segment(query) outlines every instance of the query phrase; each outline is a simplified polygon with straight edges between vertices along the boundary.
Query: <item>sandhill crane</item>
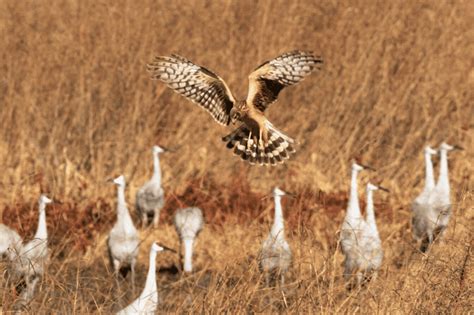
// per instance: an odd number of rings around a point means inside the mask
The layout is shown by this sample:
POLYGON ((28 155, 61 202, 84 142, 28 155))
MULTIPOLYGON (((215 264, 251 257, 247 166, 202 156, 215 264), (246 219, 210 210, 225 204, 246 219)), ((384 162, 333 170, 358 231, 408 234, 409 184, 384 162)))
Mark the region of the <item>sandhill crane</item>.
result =
POLYGON ((17 257, 13 261, 13 272, 16 277, 26 284, 26 290, 22 291, 21 295, 26 301, 30 301, 33 297, 36 285, 39 280, 43 275, 48 259, 48 238, 46 220, 46 205, 53 201, 43 194, 39 197, 39 217, 37 230, 33 239, 29 242, 22 246, 18 253, 17 257))
POLYGON ((357 183, 357 176, 359 172, 365 169, 372 169, 369 167, 360 165, 354 162, 352 166, 350 190, 350 196, 344 220, 341 229, 340 239, 341 245, 341 249, 345 257, 344 264, 344 277, 346 281, 350 279, 353 274, 357 274, 357 280, 362 279, 359 268, 364 262, 361 251, 361 247, 363 235, 363 231, 367 230, 368 226, 361 214, 358 196, 357 183))
POLYGON ((122 175, 113 180, 113 183, 117 185, 117 220, 110 232, 108 238, 108 249, 110 261, 114 269, 117 282, 118 284, 118 276, 119 272, 125 277, 130 270, 131 272, 132 289, 135 289, 135 269, 136 259, 139 248, 139 236, 129 213, 125 199, 125 177, 122 175))
POLYGON ((136 208, 142 220, 142 227, 146 227, 148 223, 148 218, 153 217, 153 225, 155 229, 158 225, 159 221, 160 212, 164 205, 164 191, 161 185, 161 171, 159 159, 159 154, 160 154, 166 151, 162 148, 155 145, 152 150, 153 156, 154 170, 152 178, 137 191, 136 198, 136 208))
MULTIPOLYGON (((365 230, 363 230, 363 236, 361 242, 361 249, 363 265, 359 267, 360 272, 357 277, 364 275, 368 278, 370 277, 374 278, 377 276, 377 272, 382 263, 383 257, 383 252, 374 213, 373 191, 380 189, 384 191, 389 192, 386 188, 368 183, 366 187, 366 221, 367 225, 365 230)), ((362 283, 362 279, 358 279, 358 283, 362 283)))
POLYGON ((449 182, 448 165, 448 156, 447 158, 448 151, 455 150, 464 150, 459 146, 452 146, 444 142, 439 146, 440 158, 440 170, 438 180, 430 195, 429 202, 431 204, 433 211, 433 217, 435 225, 433 232, 433 238, 428 240, 431 242, 443 234, 448 224, 451 214, 450 186, 449 182))
POLYGON ((10 261, 14 259, 20 251, 22 246, 22 239, 16 231, 3 224, 0 224, 0 258, 5 258, 10 261))
POLYGON ((119 315, 144 314, 155 314, 159 302, 158 295, 156 279, 156 260, 157 252, 165 250, 164 248, 157 243, 153 243, 150 250, 149 261, 149 267, 146 279, 145 287, 139 297, 128 306, 117 313, 119 315))
POLYGON ((281 284, 284 284, 284 276, 291 263, 292 257, 292 252, 285 238, 283 211, 282 212, 281 197, 287 194, 276 186, 273 191, 273 195, 275 204, 274 211, 274 222, 267 238, 263 241, 261 252, 261 260, 260 264, 261 268, 266 274, 266 278, 267 286, 276 279, 278 275, 281 277, 281 284))
POLYGON ((428 246, 433 239, 433 235, 434 223, 437 219, 430 204, 430 195, 435 186, 433 166, 431 159, 431 155, 436 155, 437 151, 428 146, 424 148, 425 171, 425 185, 423 190, 420 195, 416 197, 411 206, 412 212, 412 229, 414 238, 418 241, 421 241, 420 251, 425 252, 428 246))
POLYGON ((192 264, 193 246, 195 238, 202 229, 203 225, 203 217, 201 209, 194 207, 190 207, 177 210, 174 218, 174 222, 176 230, 180 238, 181 244, 181 248, 184 242, 184 264, 183 268, 185 272, 192 272, 192 264))

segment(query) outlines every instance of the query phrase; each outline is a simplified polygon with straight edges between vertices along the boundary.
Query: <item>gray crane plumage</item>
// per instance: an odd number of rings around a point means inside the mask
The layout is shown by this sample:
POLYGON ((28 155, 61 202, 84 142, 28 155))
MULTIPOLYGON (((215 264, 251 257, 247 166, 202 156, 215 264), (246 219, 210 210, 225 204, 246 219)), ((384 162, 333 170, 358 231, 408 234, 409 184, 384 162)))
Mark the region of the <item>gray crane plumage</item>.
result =
POLYGON ((134 314, 147 315, 155 314, 159 302, 159 298, 157 289, 156 276, 156 256, 159 251, 163 251, 165 249, 156 243, 153 243, 150 250, 149 259, 149 266, 145 286, 142 292, 139 297, 126 307, 117 313, 117 315, 130 315, 134 314))
POLYGON ((151 216, 154 228, 158 226, 161 209, 163 208, 165 201, 164 191, 161 184, 161 171, 159 159, 159 154, 165 151, 160 146, 154 146, 153 149, 154 172, 152 178, 137 191, 136 198, 136 209, 142 221, 142 226, 145 227, 148 225, 148 221, 151 216))
POLYGON ((37 230, 33 239, 21 247, 12 262, 12 266, 14 278, 18 279, 22 283, 26 284, 26 289, 21 291, 21 296, 24 300, 29 301, 33 298, 36 286, 39 280, 44 274, 47 262, 48 262, 48 238, 46 222, 46 205, 52 202, 51 200, 44 195, 41 195, 39 199, 39 217, 37 230))
POLYGON ((452 146, 444 142, 439 146, 440 162, 440 169, 437 184, 432 190, 429 197, 429 203, 431 206, 432 211, 431 211, 433 231, 433 235, 431 239, 429 239, 430 243, 439 238, 443 235, 448 225, 452 212, 452 204, 450 194, 450 189, 448 165, 448 152, 454 150, 462 150, 462 148, 458 146, 452 146))
POLYGON ((429 245, 433 240, 434 229, 436 225, 437 217, 434 211, 430 200, 430 196, 435 185, 433 165, 430 157, 437 154, 437 151, 428 146, 424 148, 425 171, 425 185, 422 192, 416 197, 411 206, 412 214, 412 230, 414 239, 421 243, 420 248, 422 252, 426 251, 429 245))
POLYGON ((138 254, 139 246, 140 242, 138 233, 134 225, 128 210, 125 199, 125 177, 122 175, 113 180, 117 187, 117 220, 110 232, 107 240, 110 262, 114 269, 116 277, 118 277, 119 272, 125 277, 130 270, 131 272, 131 279, 133 290, 135 286, 135 270, 136 258, 138 254))
POLYGON ((5 258, 10 261, 14 259, 21 249, 23 240, 16 231, 3 224, 0 224, 0 256, 3 260, 5 258))
POLYGON ((364 255, 363 249, 365 244, 366 232, 370 228, 362 216, 359 203, 357 186, 357 177, 359 172, 366 168, 353 162, 352 168, 350 190, 350 196, 344 220, 341 228, 340 239, 341 248, 342 252, 345 257, 344 262, 344 277, 347 282, 355 275, 357 276, 357 284, 361 284, 364 277, 364 267, 366 264, 367 260, 364 255))
POLYGON ((180 238, 181 246, 184 242, 184 259, 183 268, 185 272, 192 272, 192 263, 193 247, 194 241, 198 234, 202 229, 204 224, 202 210, 196 207, 190 207, 177 210, 174 217, 174 222, 176 230, 180 238))
POLYGON ((284 221, 281 203, 281 197, 287 194, 276 186, 273 191, 273 196, 275 200, 275 205, 274 222, 268 236, 264 241, 262 245, 260 267, 265 272, 267 285, 272 285, 279 275, 282 284, 284 284, 285 274, 291 265, 292 257, 292 253, 289 245, 285 238, 284 225, 284 221))
POLYGON ((361 264, 358 268, 365 279, 358 279, 360 284, 364 280, 372 279, 376 278, 378 270, 380 269, 383 259, 383 250, 375 218, 373 198, 373 192, 380 188, 368 182, 366 189, 366 222, 367 224, 362 232, 361 245, 360 249, 361 253, 361 264))

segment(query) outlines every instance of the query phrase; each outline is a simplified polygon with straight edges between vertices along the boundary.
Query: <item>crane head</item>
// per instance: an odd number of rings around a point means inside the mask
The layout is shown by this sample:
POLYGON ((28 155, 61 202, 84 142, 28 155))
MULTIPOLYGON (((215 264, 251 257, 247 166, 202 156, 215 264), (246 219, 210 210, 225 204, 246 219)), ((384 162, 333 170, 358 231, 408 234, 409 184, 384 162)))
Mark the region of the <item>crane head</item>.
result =
POLYGON ((156 242, 155 241, 152 245, 151 250, 157 252, 162 251, 165 249, 161 246, 156 242))
POLYGON ((119 186, 125 186, 125 179, 124 175, 121 175, 117 177, 118 178, 113 179, 113 183, 119 186))
POLYGON ((166 149, 161 147, 157 145, 154 145, 152 150, 154 154, 159 154, 167 151, 166 150, 166 149))
POLYGON ((438 154, 438 151, 434 149, 429 146, 426 146, 424 150, 425 154, 434 155, 438 154))
POLYGON ((44 204, 48 204, 52 202, 53 201, 44 194, 41 194, 39 200, 40 203, 44 204))

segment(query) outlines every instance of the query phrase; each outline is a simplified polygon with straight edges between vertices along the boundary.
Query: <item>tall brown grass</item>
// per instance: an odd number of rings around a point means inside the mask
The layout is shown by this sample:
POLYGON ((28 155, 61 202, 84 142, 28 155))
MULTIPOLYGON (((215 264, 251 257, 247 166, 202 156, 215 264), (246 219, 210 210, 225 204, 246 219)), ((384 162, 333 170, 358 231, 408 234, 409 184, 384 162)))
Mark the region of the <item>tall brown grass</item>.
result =
MULTIPOLYGON (((473 175, 474 7, 470 1, 343 1, 258 1, 56 1, 50 2, 5 0, 0 3, 0 168, 0 213, 4 221, 31 238, 36 226, 35 200, 41 190, 63 202, 48 212, 52 249, 51 264, 35 300, 26 307, 32 312, 110 313, 134 298, 127 285, 117 293, 105 255, 105 236, 114 219, 114 189, 104 181, 122 172, 128 179, 127 193, 132 206, 136 189, 149 177, 151 169, 151 146, 156 143, 180 149, 162 157, 167 204, 160 230, 144 231, 138 275, 144 280, 148 247, 154 238, 177 247, 170 218, 176 206, 197 205, 204 209, 208 224, 197 245, 197 273, 187 277, 170 273, 178 258, 165 253, 158 258, 162 312, 247 312, 396 313, 469 312, 472 305, 473 175), (178 53, 215 71, 227 81, 237 98, 245 97, 248 73, 261 62, 293 49, 311 50, 325 58, 324 69, 285 91, 267 113, 274 124, 299 141, 298 152, 287 164, 272 168, 249 166, 231 156, 219 138, 229 131, 214 123, 204 111, 148 77, 144 66, 157 54, 178 53), (350 158, 358 158, 377 168, 377 173, 362 176, 361 184, 369 179, 380 181, 393 192, 388 196, 379 195, 378 219, 385 250, 385 263, 380 277, 365 290, 347 292, 341 279, 341 257, 336 240, 344 212, 350 158), (454 216, 443 244, 438 244, 427 256, 417 253, 409 231, 409 204, 420 190, 423 180, 422 147, 427 144, 436 145, 444 140, 464 146, 466 151, 449 156, 454 216), (259 242, 268 230, 271 218, 271 202, 259 200, 275 184, 297 193, 298 199, 286 201, 287 231, 296 258, 285 288, 264 289, 257 266, 259 242)), ((16 298, 7 282, 1 283, 0 310, 10 311, 16 298)))

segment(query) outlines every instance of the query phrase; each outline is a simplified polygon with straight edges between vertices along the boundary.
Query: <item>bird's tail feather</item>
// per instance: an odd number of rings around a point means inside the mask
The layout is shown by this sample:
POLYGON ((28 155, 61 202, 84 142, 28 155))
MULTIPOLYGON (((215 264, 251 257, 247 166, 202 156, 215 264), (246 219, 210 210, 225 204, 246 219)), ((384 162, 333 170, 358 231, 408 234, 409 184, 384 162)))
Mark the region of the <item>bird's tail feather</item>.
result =
POLYGON ((226 148, 233 149, 234 154, 240 156, 243 160, 247 160, 250 164, 271 165, 275 165, 283 162, 290 157, 291 154, 295 152, 294 145, 294 140, 277 129, 268 121, 264 124, 268 134, 268 139, 267 143, 255 143, 254 139, 249 139, 250 130, 243 124, 228 135, 222 138, 223 141, 227 142, 226 148))

